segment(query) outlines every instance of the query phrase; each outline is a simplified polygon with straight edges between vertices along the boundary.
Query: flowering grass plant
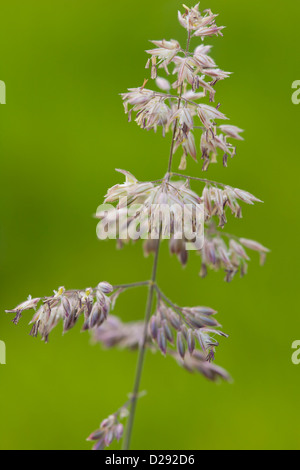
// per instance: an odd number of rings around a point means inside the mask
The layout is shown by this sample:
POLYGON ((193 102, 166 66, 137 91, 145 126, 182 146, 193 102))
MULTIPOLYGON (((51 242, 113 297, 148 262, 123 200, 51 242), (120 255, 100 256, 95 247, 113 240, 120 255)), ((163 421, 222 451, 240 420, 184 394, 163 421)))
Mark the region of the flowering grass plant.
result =
POLYGON ((202 306, 179 306, 166 296, 156 282, 160 247, 163 240, 168 238, 170 253, 176 255, 183 266, 188 262, 189 250, 197 251, 201 257, 200 277, 205 277, 209 270, 223 270, 228 283, 239 273, 242 277, 247 273, 248 250, 257 251, 263 264, 268 249, 255 241, 239 237, 223 232, 229 215, 242 218, 241 202, 250 205, 261 201, 246 191, 207 179, 183 174, 190 158, 201 161, 203 173, 220 158, 225 168, 236 153, 235 140, 242 140, 240 127, 221 123, 228 119, 215 102, 216 87, 219 82, 229 77, 231 73, 221 70, 210 56, 211 47, 202 43, 206 37, 221 36, 223 28, 216 25, 216 15, 209 10, 199 11, 199 4, 192 8, 185 7, 178 15, 179 23, 187 32, 187 43, 184 48, 175 40, 153 40, 154 48, 147 51, 149 57, 146 64, 155 88, 148 88, 148 79, 139 87, 131 88, 121 96, 130 122, 133 118, 142 129, 157 131, 161 129, 163 135, 171 134, 170 151, 164 176, 156 181, 140 181, 128 171, 118 170, 125 178, 125 182, 115 185, 107 191, 104 203, 96 212, 99 219, 98 234, 100 238, 113 238, 112 226, 120 247, 133 239, 143 241, 145 256, 153 254, 154 259, 151 279, 131 284, 114 285, 105 281, 96 286, 78 290, 67 290, 62 286, 50 297, 30 298, 9 312, 15 314, 14 321, 17 325, 24 311, 33 309, 35 312, 31 321, 31 335, 47 342, 53 328, 62 323, 64 332, 68 331, 83 317, 82 329, 90 331, 94 342, 100 343, 107 348, 117 347, 138 350, 138 362, 133 390, 125 404, 101 423, 100 427, 89 437, 98 451, 107 447, 115 440, 123 440, 123 449, 129 450, 146 349, 160 352, 164 355, 169 355, 189 372, 198 372, 211 381, 222 379, 227 381, 231 378, 226 371, 214 364, 215 352, 221 337, 228 337, 221 331, 214 308, 202 306), (138 322, 126 323, 112 313, 119 298, 125 290, 148 285, 148 296, 145 318, 138 322), (203 185, 202 191, 199 195, 191 186, 198 181, 203 185), (202 42, 192 49, 191 45, 193 38, 202 42), (173 171, 174 163, 180 163, 178 172, 173 171), (125 433, 122 422, 125 418, 127 422, 125 433), (204 234, 199 245, 198 233, 204 234))

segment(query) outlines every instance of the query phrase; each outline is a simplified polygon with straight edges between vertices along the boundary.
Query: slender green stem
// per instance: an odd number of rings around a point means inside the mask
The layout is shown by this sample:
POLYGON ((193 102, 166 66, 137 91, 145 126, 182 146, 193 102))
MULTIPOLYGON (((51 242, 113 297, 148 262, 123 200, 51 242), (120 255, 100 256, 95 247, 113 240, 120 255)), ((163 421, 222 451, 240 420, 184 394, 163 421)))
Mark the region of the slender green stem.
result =
POLYGON ((150 318, 152 309, 153 300, 153 296, 155 289, 156 278, 160 245, 161 237, 160 235, 157 245, 152 273, 151 281, 149 284, 149 290, 147 303, 145 317, 145 324, 144 328, 143 341, 140 347, 135 379, 133 391, 131 397, 131 406, 125 435, 123 443, 123 450, 129 450, 136 408, 138 396, 142 373, 145 355, 147 338, 148 328, 150 318))
POLYGON ((160 297, 164 299, 173 309, 181 311, 181 308, 177 305, 172 302, 162 291, 156 284, 155 288, 157 291, 160 297))

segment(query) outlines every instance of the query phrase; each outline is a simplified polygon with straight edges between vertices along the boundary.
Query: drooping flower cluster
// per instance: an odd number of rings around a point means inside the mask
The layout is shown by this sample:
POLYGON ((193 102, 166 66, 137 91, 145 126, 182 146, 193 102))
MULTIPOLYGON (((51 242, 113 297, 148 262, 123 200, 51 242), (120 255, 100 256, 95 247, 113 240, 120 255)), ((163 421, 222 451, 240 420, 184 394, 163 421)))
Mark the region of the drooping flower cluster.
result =
MULTIPOLYGON (((221 325, 212 317, 218 312, 208 307, 180 307, 172 303, 168 300, 164 301, 161 297, 162 294, 157 287, 158 295, 158 301, 156 309, 150 320, 147 331, 147 335, 146 344, 148 348, 153 350, 158 349, 165 355, 170 353, 173 356, 175 351, 181 359, 185 359, 187 353, 193 355, 198 343, 203 354, 203 359, 210 362, 214 360, 215 349, 219 344, 216 339, 216 336, 220 336, 227 337, 227 335, 217 329, 221 325)), ((123 323, 117 316, 109 315, 105 323, 93 331, 93 341, 102 343, 107 348, 115 347, 131 349, 132 350, 136 349, 142 344, 145 325, 142 321, 127 323, 123 323)))
MULTIPOLYGON (((128 322, 124 323, 120 318, 114 315, 109 315, 105 323, 93 331, 92 336, 94 342, 103 344, 105 348, 110 348, 117 347, 121 349, 125 349, 134 350, 139 348, 143 340, 143 335, 145 326, 143 321, 133 322, 128 322)), ((150 348, 152 341, 149 334, 147 340, 147 346, 150 348)))
MULTIPOLYGON (((205 185, 200 196, 190 188, 190 177, 181 176, 183 180, 173 181, 173 177, 167 174, 165 178, 157 182, 140 182, 129 172, 122 170, 116 170, 126 176, 125 184, 118 184, 109 189, 105 198, 104 205, 100 206, 96 216, 100 219, 97 231, 99 238, 117 238, 119 247, 130 240, 144 239, 144 252, 146 256, 156 251, 158 237, 169 239, 170 252, 177 255, 182 265, 187 264, 189 248, 187 244, 192 244, 202 257, 201 277, 206 276, 208 266, 214 270, 224 269, 226 273, 226 280, 230 282, 238 271, 243 275, 247 272, 247 262, 249 258, 242 246, 242 240, 232 235, 228 247, 222 233, 215 228, 214 220, 218 220, 218 227, 223 229, 227 221, 227 212, 238 218, 242 217, 240 202, 250 205, 261 201, 249 192, 222 184, 200 179, 205 185), (203 242, 200 247, 196 245, 197 237, 201 232, 203 236, 203 242), (107 203, 117 203, 116 207, 107 205, 107 203)), ((256 242, 248 242, 245 247, 261 253, 261 260, 269 250, 256 242)))
POLYGON ((84 290, 71 290, 67 291, 64 287, 60 287, 51 297, 37 298, 33 299, 30 297, 26 302, 22 303, 12 310, 6 310, 6 313, 15 313, 16 315, 13 321, 17 325, 24 311, 32 309, 36 309, 39 303, 42 303, 31 320, 32 328, 30 334, 34 337, 41 335, 42 340, 48 342, 50 332, 61 322, 63 323, 63 331, 66 332, 75 326, 79 317, 83 314, 84 318, 83 330, 88 330, 100 326, 106 319, 111 308, 111 300, 113 296, 109 297, 106 295, 112 293, 113 288, 108 282, 100 282, 96 288, 88 288, 84 290))
POLYGON ((183 15, 179 10, 178 14, 178 18, 181 25, 188 31, 195 31, 193 36, 200 36, 202 39, 207 36, 219 35, 223 36, 221 32, 224 27, 217 27, 215 21, 218 15, 213 14, 210 9, 204 10, 204 16, 199 10, 199 2, 195 7, 189 8, 184 5, 185 11, 183 15))
POLYGON ((230 375, 222 368, 218 366, 207 361, 206 357, 200 350, 195 350, 193 355, 186 356, 184 360, 174 354, 174 358, 177 360, 178 364, 185 368, 188 372, 192 373, 196 372, 201 374, 207 379, 213 382, 215 382, 221 379, 228 382, 231 381, 230 375))
MULTIPOLYGON (((231 380, 229 374, 222 368, 211 362, 213 355, 208 353, 208 349, 214 348, 218 345, 214 337, 209 335, 207 327, 205 333, 204 328, 197 338, 197 341, 202 343, 203 349, 207 350, 205 353, 195 348, 192 353, 185 354, 183 358, 175 348, 168 347, 165 353, 175 359, 178 364, 190 373, 197 372, 209 380, 214 382, 220 379, 227 381, 231 380)), ((143 333, 145 326, 144 322, 138 322, 124 323, 115 316, 109 315, 107 320, 103 325, 92 332, 93 340, 101 344, 106 348, 117 347, 121 348, 138 349, 143 341, 143 333)), ((158 349, 157 342, 152 339, 150 328, 147 335, 146 347, 154 352, 158 349)), ((213 334, 221 335, 225 335, 215 329, 213 334)))
POLYGON ((171 183, 166 179, 159 184, 147 183, 140 183, 131 173, 121 170, 116 170, 126 175, 126 182, 120 185, 116 185, 109 189, 103 205, 99 207, 96 215, 101 221, 97 227, 98 238, 117 238, 124 242, 129 240, 146 239, 156 240, 160 237, 169 239, 171 235, 178 234, 183 238, 183 233, 196 234, 203 230, 204 206, 200 197, 190 189, 188 182, 180 181, 171 183), (118 201, 117 207, 112 206, 108 207, 106 203, 114 203, 118 201))
MULTIPOLYGON (((227 166, 228 157, 233 157, 236 153, 236 148, 228 139, 243 140, 240 136, 242 129, 231 125, 217 125, 215 121, 228 119, 219 109, 219 104, 215 107, 197 101, 208 96, 211 103, 215 101, 215 86, 217 82, 229 77, 230 73, 220 70, 210 56, 211 47, 203 44, 196 47, 192 54, 188 49, 183 49, 177 40, 155 40, 151 41, 157 48, 145 51, 152 57, 147 61, 146 68, 151 67, 151 78, 156 80, 156 84, 161 92, 153 91, 146 88, 147 79, 141 87, 135 88, 130 88, 127 93, 122 94, 125 110, 131 120, 133 111, 136 115, 136 122, 141 128, 149 130, 161 127, 164 135, 170 130, 175 131, 173 153, 181 146, 183 153, 179 168, 183 171, 186 167, 186 161, 188 154, 197 162, 197 146, 195 140, 195 130, 202 130, 200 141, 201 158, 203 162, 202 170, 206 171, 210 163, 216 163, 218 151, 222 153, 224 166, 227 166), (173 65, 172 73, 177 79, 172 83, 162 77, 158 76, 158 69, 163 68, 169 76, 169 65, 173 65), (171 89, 178 90, 178 94, 170 94, 171 89)), ((205 10, 203 15, 199 10, 199 4, 192 8, 185 7, 185 12, 178 14, 180 23, 188 32, 188 47, 192 36, 203 38, 221 34, 223 27, 217 27, 215 23, 216 16, 209 10, 205 10)))
MULTIPOLYGON (((190 372, 197 372, 213 382, 220 378, 227 381, 231 378, 225 370, 213 364, 215 349, 218 345, 217 336, 227 337, 227 335, 216 329, 218 323, 213 319, 209 317, 217 312, 205 307, 181 308, 176 306, 176 310, 160 300, 159 304, 148 325, 145 346, 153 352, 160 350, 163 354, 173 357, 180 365, 190 372), (196 349, 198 343, 201 350, 196 349), (177 312, 181 310, 181 315, 177 312)), ((93 342, 102 344, 106 348, 118 347, 122 349, 126 348, 132 350, 138 349, 144 341, 145 321, 125 323, 115 316, 109 315, 106 322, 98 328, 94 329, 92 333, 93 342)))
MULTIPOLYGON (((162 206, 166 205, 170 207, 177 205, 183 207, 188 207, 189 205, 202 206, 206 222, 216 215, 219 220, 219 227, 223 228, 227 222, 226 213, 226 209, 229 208, 235 217, 241 218, 241 208, 237 201, 252 205, 256 202, 263 202, 253 195, 246 191, 226 185, 199 179, 198 181, 207 182, 200 197, 190 187, 190 177, 181 176, 182 180, 174 182, 170 180, 170 175, 167 174, 165 178, 159 181, 159 184, 150 182, 139 182, 130 172, 123 170, 115 170, 125 175, 126 179, 125 184, 118 184, 109 189, 105 197, 104 204, 118 202, 116 208, 118 212, 118 220, 122 220, 122 215, 133 214, 132 219, 133 220, 138 216, 141 226, 145 216, 148 220, 150 208, 155 205, 162 206), (134 211, 129 210, 134 207, 134 211)), ((107 217, 108 208, 102 205, 96 215, 101 219, 107 217)), ((124 219, 124 226, 119 225, 119 232, 122 233, 122 229, 126 226, 124 219)), ((126 219, 127 226, 132 221, 126 219)), ((144 233, 141 232, 139 238, 143 238, 144 233)))
POLYGON ((208 307, 203 307, 199 306, 190 308, 186 306, 182 308, 171 303, 167 304, 160 297, 155 313, 151 317, 149 329, 151 337, 163 354, 166 355, 169 346, 176 345, 177 352, 183 360, 188 352, 192 356, 198 343, 207 361, 214 360, 215 348, 219 345, 215 338, 217 335, 226 337, 228 336, 215 328, 220 326, 213 317, 217 312, 208 307))
POLYGON ((265 261, 266 256, 269 251, 266 247, 255 241, 236 237, 233 235, 216 231, 212 224, 207 230, 203 248, 200 253, 201 254, 202 262, 200 274, 201 277, 206 277, 209 268, 215 271, 222 269, 226 272, 225 281, 230 282, 239 271, 242 278, 246 273, 247 275, 249 257, 245 249, 246 248, 259 253, 260 257, 260 264, 263 265, 265 261))
POLYGON ((128 405, 124 405, 121 409, 101 422, 100 428, 92 433, 86 440, 94 442, 93 450, 102 450, 109 446, 115 439, 117 442, 123 437, 124 428, 123 424, 119 421, 128 416, 128 405))

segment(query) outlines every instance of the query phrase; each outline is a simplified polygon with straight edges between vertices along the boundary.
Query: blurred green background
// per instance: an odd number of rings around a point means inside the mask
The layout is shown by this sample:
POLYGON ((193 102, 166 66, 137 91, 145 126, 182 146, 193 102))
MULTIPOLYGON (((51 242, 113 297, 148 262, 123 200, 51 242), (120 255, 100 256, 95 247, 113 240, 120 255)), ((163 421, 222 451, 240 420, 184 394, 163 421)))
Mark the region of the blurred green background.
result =
MULTIPOLYGON (((62 338, 60 327, 52 333, 48 346, 28 336, 29 311, 16 328, 4 312, 32 295, 48 295, 61 284, 74 289, 94 285, 103 280, 119 283, 148 279, 153 259, 144 259, 140 243, 116 252, 114 241, 99 242, 96 237, 96 222, 93 215, 107 188, 121 180, 113 168, 125 168, 142 180, 162 178, 166 170, 170 140, 127 123, 118 93, 129 87, 140 86, 147 73, 144 68, 149 39, 175 38, 185 42, 185 32, 176 21, 180 1, 165 0, 113 2, 72 0, 13 1, 2 3, 0 79, 7 85, 7 105, 1 108, 0 119, 1 184, 0 261, 0 339, 7 344, 7 366, 0 366, 0 449, 90 449, 85 439, 103 419, 123 403, 132 387, 136 361, 136 353, 102 350, 97 346, 90 346, 89 334, 80 334, 80 325, 62 338)), ((209 305, 219 310, 219 320, 230 337, 218 348, 216 362, 232 373, 235 383, 215 385, 178 367, 171 358, 148 354, 141 387, 149 393, 139 402, 132 444, 134 449, 300 449, 299 402, 300 368, 291 363, 292 341, 300 339, 299 292, 299 163, 298 142, 300 108, 291 103, 292 82, 300 78, 300 64, 298 58, 300 3, 295 0, 280 2, 202 0, 201 7, 220 13, 218 24, 227 25, 223 38, 212 38, 214 59, 221 68, 234 72, 231 78, 217 85, 217 99, 233 123, 245 129, 245 142, 238 144, 238 155, 225 170, 221 164, 210 167, 209 177, 248 190, 264 200, 266 204, 244 207, 244 220, 231 220, 226 229, 239 235, 260 240, 272 250, 265 267, 261 269, 254 255, 246 279, 237 278, 229 285, 223 282, 223 275, 211 273, 206 280, 199 279, 200 259, 193 253, 184 272, 176 259, 170 257, 165 243, 161 253, 158 278, 163 290, 181 305, 209 305)), ((125 321, 144 317, 146 289, 125 293, 116 311, 125 321)), ((188 173, 201 176, 201 167, 189 159, 188 173)), ((179 151, 174 161, 177 166, 180 156, 179 151)))

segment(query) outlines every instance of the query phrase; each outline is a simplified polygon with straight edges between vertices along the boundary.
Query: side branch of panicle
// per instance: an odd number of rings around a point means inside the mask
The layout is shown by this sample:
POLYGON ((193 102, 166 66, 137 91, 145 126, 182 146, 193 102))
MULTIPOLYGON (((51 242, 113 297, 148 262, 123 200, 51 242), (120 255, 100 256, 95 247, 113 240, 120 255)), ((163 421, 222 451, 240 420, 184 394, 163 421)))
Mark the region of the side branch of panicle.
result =
POLYGON ((15 317, 13 321, 17 325, 24 311, 35 309, 40 305, 31 320, 32 328, 30 334, 34 337, 41 335, 42 340, 48 342, 50 332, 62 321, 63 327, 63 331, 66 332, 75 326, 80 316, 84 317, 83 331, 92 329, 101 325, 106 319, 110 311, 113 307, 119 291, 113 292, 113 288, 108 282, 100 282, 96 288, 87 288, 84 290, 67 290, 61 286, 51 297, 37 298, 33 298, 29 296, 28 300, 22 303, 12 310, 6 310, 6 313, 14 313, 15 317))

